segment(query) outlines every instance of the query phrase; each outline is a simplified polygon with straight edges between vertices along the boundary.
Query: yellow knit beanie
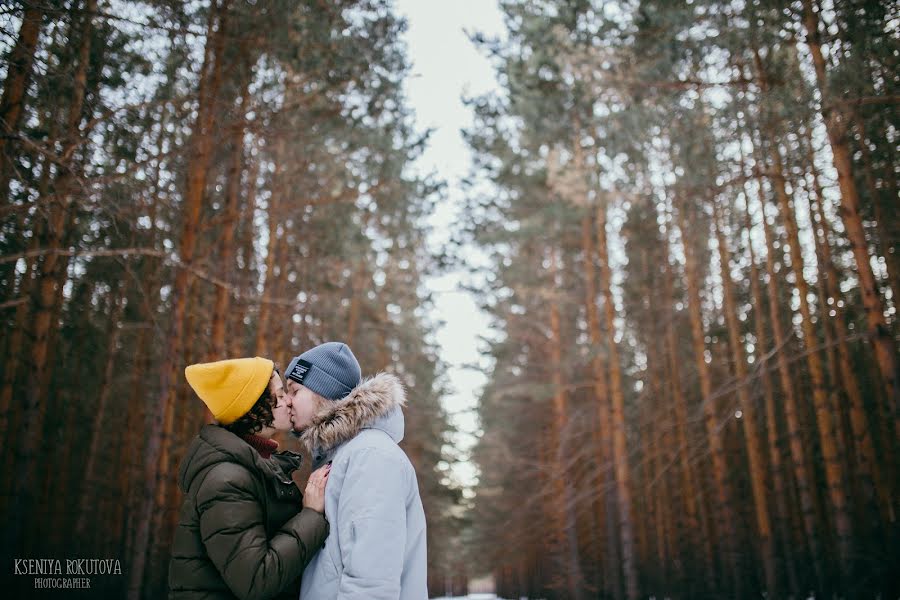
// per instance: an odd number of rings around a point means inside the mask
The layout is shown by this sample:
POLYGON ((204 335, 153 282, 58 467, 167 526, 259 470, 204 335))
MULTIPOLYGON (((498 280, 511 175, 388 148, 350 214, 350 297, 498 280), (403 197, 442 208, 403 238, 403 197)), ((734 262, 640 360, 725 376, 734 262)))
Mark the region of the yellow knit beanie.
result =
POLYGON ((217 421, 225 425, 232 423, 247 413, 260 397, 270 381, 274 368, 273 361, 259 357, 224 360, 215 362, 189 365, 185 370, 185 375, 192 388, 208 407, 217 421))

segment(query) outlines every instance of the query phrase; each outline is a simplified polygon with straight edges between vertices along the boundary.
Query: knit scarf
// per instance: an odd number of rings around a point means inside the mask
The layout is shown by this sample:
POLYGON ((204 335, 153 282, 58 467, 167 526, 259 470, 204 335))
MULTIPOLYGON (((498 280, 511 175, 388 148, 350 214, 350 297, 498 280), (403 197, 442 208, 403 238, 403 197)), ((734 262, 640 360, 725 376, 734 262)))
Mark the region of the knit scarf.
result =
POLYGON ((242 438, 252 447, 258 451, 262 458, 269 459, 274 451, 278 449, 278 442, 272 439, 253 434, 249 434, 242 438))

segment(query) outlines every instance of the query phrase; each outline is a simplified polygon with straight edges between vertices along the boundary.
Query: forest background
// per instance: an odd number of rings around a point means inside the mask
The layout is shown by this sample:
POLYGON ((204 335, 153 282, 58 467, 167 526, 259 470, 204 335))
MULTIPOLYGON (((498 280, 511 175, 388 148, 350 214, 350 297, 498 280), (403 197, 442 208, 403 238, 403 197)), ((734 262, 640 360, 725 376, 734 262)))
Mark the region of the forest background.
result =
POLYGON ((3 81, 0 102, 0 282, 3 557, 119 557, 124 575, 96 579, 100 593, 133 598, 161 596, 180 495, 173 477, 184 448, 208 416, 179 373, 189 363, 239 355, 267 355, 283 366, 296 351, 332 338, 350 343, 367 373, 389 368, 410 388, 405 448, 416 468, 429 522, 430 592, 465 592, 469 578, 490 573, 500 595, 554 598, 767 597, 897 597, 900 377, 896 299, 899 294, 897 168, 900 13, 893 2, 734 0, 502 0, 503 35, 470 34, 496 71, 497 90, 465 98, 473 119, 464 134, 474 160, 462 186, 465 208, 444 248, 428 245, 429 218, 448 196, 444 180, 411 167, 429 143, 403 96, 410 67, 402 19, 389 0, 290 1, 286 0, 49 0, 5 4, 0 11, 3 81), (472 293, 491 323, 478 349, 487 382, 476 405, 478 428, 471 451, 460 451, 444 398, 452 391, 434 337, 440 318, 423 280, 447 269, 469 269, 472 293), (460 462, 477 474, 469 482, 453 475, 460 462))

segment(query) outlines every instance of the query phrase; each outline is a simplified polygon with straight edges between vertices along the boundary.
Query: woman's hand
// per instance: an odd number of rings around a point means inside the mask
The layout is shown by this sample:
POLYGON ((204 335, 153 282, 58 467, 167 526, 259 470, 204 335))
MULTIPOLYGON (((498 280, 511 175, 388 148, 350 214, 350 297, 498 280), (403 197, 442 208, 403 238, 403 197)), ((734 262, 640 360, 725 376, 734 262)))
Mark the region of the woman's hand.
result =
POLYGON ((303 506, 316 511, 320 513, 324 513, 325 501, 325 489, 331 466, 330 464, 317 470, 311 474, 306 486, 303 499, 303 506))

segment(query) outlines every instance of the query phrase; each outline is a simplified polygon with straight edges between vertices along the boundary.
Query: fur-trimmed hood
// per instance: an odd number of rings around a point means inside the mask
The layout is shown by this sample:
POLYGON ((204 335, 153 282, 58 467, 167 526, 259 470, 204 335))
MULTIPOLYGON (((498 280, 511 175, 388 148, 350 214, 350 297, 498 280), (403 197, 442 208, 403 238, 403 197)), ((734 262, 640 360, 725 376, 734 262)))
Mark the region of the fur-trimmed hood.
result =
POLYGON ((398 443, 402 440, 404 427, 402 409, 406 402, 405 389, 397 377, 388 373, 380 373, 365 380, 352 390, 346 398, 328 403, 327 407, 314 416, 311 423, 301 434, 301 440, 311 452, 328 451, 352 439, 364 428, 376 428, 384 430, 398 443))

